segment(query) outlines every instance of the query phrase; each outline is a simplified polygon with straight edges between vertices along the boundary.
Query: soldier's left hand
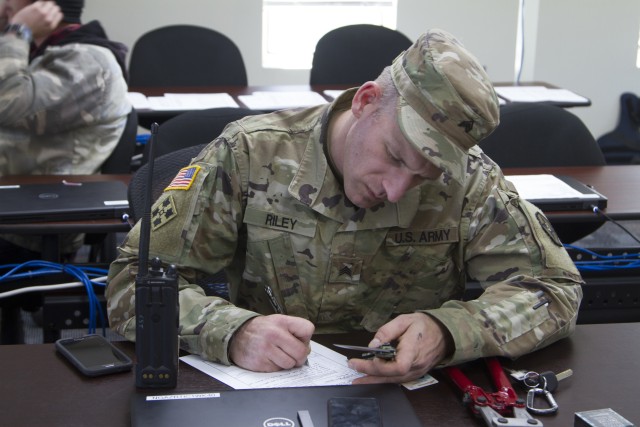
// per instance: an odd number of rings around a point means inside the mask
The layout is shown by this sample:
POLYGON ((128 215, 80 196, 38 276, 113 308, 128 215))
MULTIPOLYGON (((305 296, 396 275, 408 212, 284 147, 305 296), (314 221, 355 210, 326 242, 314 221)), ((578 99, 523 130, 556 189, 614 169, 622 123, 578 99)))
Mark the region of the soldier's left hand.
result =
POLYGON ((401 383, 421 377, 445 357, 451 349, 451 339, 449 333, 440 323, 430 316, 422 313, 414 313, 399 316, 381 327, 377 332, 373 340, 369 343, 369 347, 377 347, 384 343, 397 341, 397 353, 394 360, 387 360, 379 358, 374 358, 370 360, 354 359, 349 360, 349 366, 359 372, 366 374, 366 376, 355 380, 353 384, 380 383, 384 382, 401 383))

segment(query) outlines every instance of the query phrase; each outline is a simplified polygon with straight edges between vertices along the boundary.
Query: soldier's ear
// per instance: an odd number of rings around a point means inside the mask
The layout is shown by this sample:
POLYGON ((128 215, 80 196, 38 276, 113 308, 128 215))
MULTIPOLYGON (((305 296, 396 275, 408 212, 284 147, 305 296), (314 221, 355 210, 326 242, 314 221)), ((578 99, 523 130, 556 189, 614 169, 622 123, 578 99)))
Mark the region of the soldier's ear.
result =
POLYGON ((381 87, 375 81, 368 81, 359 88, 353 98, 351 109, 354 116, 359 117, 366 106, 380 101, 382 93, 381 87))

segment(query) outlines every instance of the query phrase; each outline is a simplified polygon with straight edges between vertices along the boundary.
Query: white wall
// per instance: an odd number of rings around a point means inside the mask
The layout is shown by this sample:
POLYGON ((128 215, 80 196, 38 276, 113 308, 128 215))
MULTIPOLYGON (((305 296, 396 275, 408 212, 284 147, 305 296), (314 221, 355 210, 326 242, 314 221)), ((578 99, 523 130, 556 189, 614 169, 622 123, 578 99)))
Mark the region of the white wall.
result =
MULTIPOLYGON (((573 90, 592 99, 593 106, 585 108, 575 108, 571 111, 580 116, 596 137, 612 129, 617 124, 619 95, 626 90, 640 94, 640 70, 634 67, 640 25, 640 0, 526 0, 526 32, 525 62, 522 81, 544 81, 573 90)), ((309 77, 309 70, 285 70, 263 69, 261 65, 261 0, 184 0, 168 2, 153 0, 88 0, 85 7, 84 20, 100 19, 111 39, 121 41, 130 47, 141 34, 159 26, 185 23, 210 27, 225 34, 237 43, 244 57, 250 85, 307 84, 309 77)), ((495 82, 513 82, 518 5, 518 0, 399 0, 398 29, 413 39, 429 28, 437 27, 453 32, 479 59, 495 82)))
POLYGON ((572 109, 588 126, 596 138, 611 130, 617 125, 619 114, 619 98, 621 93, 629 91, 640 95, 640 70, 636 66, 640 20, 640 0, 540 0, 535 58, 534 80, 546 81, 572 90, 591 99, 592 107, 572 109))

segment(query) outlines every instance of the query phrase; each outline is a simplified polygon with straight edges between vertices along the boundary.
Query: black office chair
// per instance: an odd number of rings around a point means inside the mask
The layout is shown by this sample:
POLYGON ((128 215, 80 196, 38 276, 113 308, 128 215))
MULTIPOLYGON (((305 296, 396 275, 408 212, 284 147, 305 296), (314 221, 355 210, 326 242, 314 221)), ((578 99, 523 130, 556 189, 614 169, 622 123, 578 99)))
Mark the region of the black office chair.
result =
MULTIPOLYGON (((185 112, 162 123, 159 127, 155 147, 155 156, 159 157, 167 153, 189 146, 209 143, 221 134, 227 124, 249 115, 261 114, 261 111, 242 108, 214 108, 185 112)), ((148 146, 145 147, 141 164, 146 164, 148 157, 148 146)))
MULTIPOLYGON (((598 166, 605 165, 604 157, 595 139, 583 122, 576 116, 565 109, 548 103, 509 103, 500 107, 500 123, 496 130, 479 144, 483 151, 503 168, 516 167, 578 166, 598 166)), ((556 231, 562 242, 570 243, 591 233, 601 226, 601 223, 564 224, 556 224, 556 231)))
MULTIPOLYGON (((138 122, 136 110, 132 109, 128 115, 124 130, 114 150, 101 166, 100 171, 103 174, 129 174, 131 171, 132 159, 135 150, 138 122)), ((86 233, 84 240, 84 244, 89 246, 89 262, 95 263, 96 262, 109 263, 114 260, 117 255, 117 249, 116 234, 112 233, 86 233)))
MULTIPOLYGON (((207 144, 200 144, 198 145, 188 146, 178 150, 156 157, 153 170, 153 187, 150 189, 151 193, 151 200, 155 201, 162 193, 181 168, 189 164, 190 162, 207 144)), ((144 212, 144 201, 147 188, 148 164, 143 164, 133 175, 128 187, 129 214, 133 222, 137 222, 142 216, 144 212)))
POLYGON ((380 26, 368 24, 358 24, 337 28, 327 33, 318 40, 314 53, 310 77, 310 85, 349 85, 358 86, 367 81, 374 80, 386 66, 390 65, 395 57, 411 45, 412 41, 399 31, 380 26))
POLYGON ((503 168, 512 167, 576 166, 596 166, 605 165, 605 159, 595 139, 583 122, 568 110, 548 103, 509 103, 500 107, 500 123, 496 130, 481 142, 479 147, 503 168))
POLYGON ((599 137, 597 141, 604 154, 607 164, 640 164, 640 97, 635 94, 627 91, 620 96, 620 117, 617 126, 611 131, 599 137))
MULTIPOLYGON (((152 189, 147 189, 149 164, 145 164, 134 173, 128 188, 128 198, 131 218, 135 223, 141 218, 145 210, 145 195, 147 191, 151 190, 151 200, 154 201, 159 198, 162 193, 181 168, 188 165, 208 144, 201 144, 186 147, 155 158, 153 170, 152 189)), ((204 276, 196 278, 196 283, 203 288, 207 295, 219 296, 229 299, 226 276, 223 270, 209 276, 204 276)))
POLYGON ((124 130, 117 145, 114 150, 101 166, 100 172, 103 174, 127 174, 131 172, 131 164, 135 149, 138 126, 138 119, 136 110, 132 108, 131 112, 128 115, 124 130))
POLYGON ((129 86, 150 87, 171 87, 181 86, 185 87, 208 86, 247 86, 246 70, 242 56, 236 44, 226 36, 212 29, 190 25, 172 25, 155 29, 142 35, 133 45, 129 66, 129 86))

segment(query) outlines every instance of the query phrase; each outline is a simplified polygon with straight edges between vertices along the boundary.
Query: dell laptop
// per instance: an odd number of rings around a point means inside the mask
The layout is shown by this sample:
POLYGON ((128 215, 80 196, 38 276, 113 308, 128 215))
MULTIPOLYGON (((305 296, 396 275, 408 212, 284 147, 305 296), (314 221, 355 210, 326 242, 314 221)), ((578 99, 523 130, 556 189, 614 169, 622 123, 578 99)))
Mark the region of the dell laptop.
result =
POLYGON ((364 426, 369 427, 418 427, 422 425, 404 393, 398 384, 373 384, 259 389, 233 390, 166 395, 146 395, 138 392, 133 396, 131 410, 131 427, 196 426, 287 427, 364 426))
POLYGON ((595 189, 570 176, 559 176, 547 174, 537 175, 509 175, 505 178, 513 183, 521 197, 535 205, 544 212, 557 211, 593 211, 595 207, 602 210, 607 206, 607 198, 595 189))
POLYGON ((71 220, 88 220, 121 218, 128 210, 127 187, 122 181, 67 182, 61 179, 59 183, 7 185, 0 185, 0 223, 24 223, 71 220))

